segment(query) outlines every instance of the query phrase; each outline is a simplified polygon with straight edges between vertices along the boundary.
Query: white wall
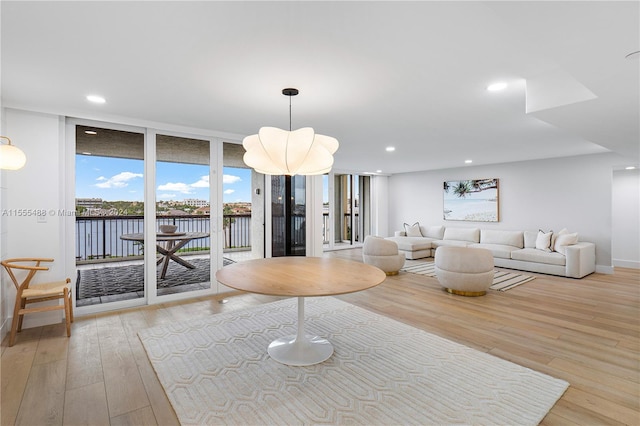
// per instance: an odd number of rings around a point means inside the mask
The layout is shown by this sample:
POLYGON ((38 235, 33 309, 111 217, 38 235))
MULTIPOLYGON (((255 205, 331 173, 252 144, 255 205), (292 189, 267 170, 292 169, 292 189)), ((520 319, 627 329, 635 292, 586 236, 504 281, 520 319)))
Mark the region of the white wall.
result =
POLYGON ((401 229, 403 222, 412 223, 417 221, 425 225, 441 225, 461 227, 475 227, 511 230, 536 230, 541 229, 558 231, 565 227, 571 232, 578 232, 580 240, 595 242, 597 271, 612 273, 612 216, 611 212, 612 188, 612 167, 625 159, 615 154, 592 155, 471 167, 392 175, 389 179, 389 233, 401 229), (448 221, 443 220, 443 181, 476 179, 499 178, 499 223, 448 221))
MULTIPOLYGON (((8 319, 9 314, 8 307, 8 301, 10 297, 15 298, 15 289, 12 294, 10 289, 14 288, 9 279, 4 272, 4 267, 0 273, 0 341, 4 338, 10 325, 8 319)), ((7 217, 2 214, 5 204, 6 190, 5 186, 6 180, 5 175, 9 171, 0 170, 0 259, 7 259, 7 217)), ((1 97, 0 99, 0 135, 6 135, 4 121, 5 121, 4 112, 1 106, 1 97)))
MULTIPOLYGON (((5 130, 15 144, 24 151, 27 159, 26 165, 22 169, 5 173, 2 181, 4 185, 2 207, 5 214, 7 232, 3 236, 3 243, 7 247, 2 257, 41 257, 54 258, 55 262, 49 264, 50 271, 36 273, 33 283, 62 279, 68 276, 65 272, 65 218, 58 213, 64 209, 65 184, 64 179, 64 122, 59 116, 5 109, 5 130), (46 210, 45 222, 40 222, 34 214, 35 210, 46 210)), ((27 328, 62 321, 63 311, 51 311, 25 316, 23 327, 27 328)), ((5 308, 4 315, 12 315, 15 296, 15 288, 6 284, 3 293, 5 308)), ((74 283, 75 277, 69 276, 74 283)))
POLYGON ((372 211, 371 230, 371 235, 383 236, 387 236, 395 230, 395 226, 389 229, 389 217, 388 186, 389 178, 386 176, 371 176, 371 206, 372 211))
POLYGON ((612 239, 612 258, 614 266, 625 267, 640 269, 640 170, 622 170, 613 172, 612 216, 613 220, 612 239))

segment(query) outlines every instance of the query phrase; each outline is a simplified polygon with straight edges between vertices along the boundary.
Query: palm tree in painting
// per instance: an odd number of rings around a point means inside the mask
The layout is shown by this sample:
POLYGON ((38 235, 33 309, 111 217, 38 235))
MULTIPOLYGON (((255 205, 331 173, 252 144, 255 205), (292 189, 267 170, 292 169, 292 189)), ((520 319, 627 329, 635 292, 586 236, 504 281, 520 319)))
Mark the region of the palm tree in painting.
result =
POLYGON ((447 194, 451 189, 455 195, 459 198, 466 198, 466 196, 472 193, 480 192, 487 189, 496 188, 498 183, 497 179, 482 179, 480 180, 469 180, 454 182, 444 182, 444 190, 447 194))
POLYGON ((453 191, 459 198, 465 198, 468 194, 472 192, 472 185, 470 185, 470 181, 461 181, 456 185, 454 186, 453 191))

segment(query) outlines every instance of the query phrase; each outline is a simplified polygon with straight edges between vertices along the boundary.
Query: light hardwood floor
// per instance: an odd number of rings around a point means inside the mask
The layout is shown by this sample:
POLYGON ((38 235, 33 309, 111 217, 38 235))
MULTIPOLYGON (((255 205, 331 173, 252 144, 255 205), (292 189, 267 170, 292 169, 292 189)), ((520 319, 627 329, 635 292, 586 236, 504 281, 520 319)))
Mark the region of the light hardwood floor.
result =
MULTIPOLYGON (((405 273, 389 278, 377 288, 339 297, 346 301, 460 343, 567 381, 571 386, 542 422, 546 425, 640 425, 640 270, 616 268, 614 275, 594 274, 580 280, 540 275, 534 280, 507 292, 492 291, 484 297, 469 298, 448 294, 441 289, 435 278, 405 273)), ((179 424, 137 337, 137 331, 157 325, 244 308, 279 299, 274 297, 235 293, 226 297, 229 303, 219 304, 216 298, 204 298, 76 318, 70 339, 65 336, 64 324, 28 329, 19 334, 16 345, 9 349, 3 341, 1 363, 1 424, 42 425, 46 424, 125 425, 179 424)), ((356 260, 361 260, 361 249, 335 251, 326 255, 356 260)))

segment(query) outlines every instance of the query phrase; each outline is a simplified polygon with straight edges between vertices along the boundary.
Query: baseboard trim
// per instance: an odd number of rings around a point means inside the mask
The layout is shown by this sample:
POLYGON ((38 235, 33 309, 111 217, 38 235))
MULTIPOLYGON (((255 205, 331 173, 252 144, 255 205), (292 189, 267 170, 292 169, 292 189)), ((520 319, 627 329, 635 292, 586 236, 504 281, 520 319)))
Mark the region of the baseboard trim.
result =
POLYGON ((617 259, 613 259, 612 262, 614 267, 619 267, 636 269, 640 269, 640 261, 630 260, 617 259))
POLYGON ((596 268, 595 272, 599 273, 608 274, 613 274, 614 272, 614 268, 613 266, 597 265, 596 264, 596 268))

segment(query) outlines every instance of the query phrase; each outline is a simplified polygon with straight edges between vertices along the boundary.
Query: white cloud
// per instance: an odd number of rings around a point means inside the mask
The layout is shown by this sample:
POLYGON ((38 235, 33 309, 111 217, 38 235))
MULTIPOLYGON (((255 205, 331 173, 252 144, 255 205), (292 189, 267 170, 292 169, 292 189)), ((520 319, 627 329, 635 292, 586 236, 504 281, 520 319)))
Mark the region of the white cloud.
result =
POLYGON ((233 189, 228 189, 224 191, 224 194, 228 194, 226 195, 234 193, 236 191, 233 189))
POLYGON ((174 194, 165 193, 163 194, 158 194, 158 199, 171 199, 176 198, 176 195, 174 194))
POLYGON ((168 182, 167 184, 161 185, 158 186, 158 190, 161 191, 172 191, 179 192, 185 194, 192 194, 193 192, 190 185, 188 185, 184 183, 179 183, 181 182, 176 183, 168 182))
POLYGON ((102 182, 95 185, 100 188, 122 188, 128 186, 130 180, 137 178, 141 178, 144 176, 139 173, 126 172, 122 172, 115 175, 108 179, 107 179, 102 176, 96 179, 102 182))
POLYGON ((224 174, 223 177, 223 184, 233 184, 238 182, 242 180, 239 176, 230 175, 224 174))
POLYGON ((210 184, 209 183, 209 177, 208 175, 206 176, 202 176, 197 182, 190 184, 191 187, 196 188, 209 188, 210 184))

